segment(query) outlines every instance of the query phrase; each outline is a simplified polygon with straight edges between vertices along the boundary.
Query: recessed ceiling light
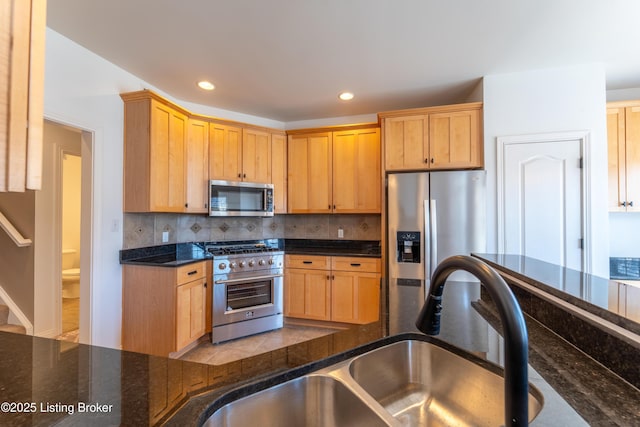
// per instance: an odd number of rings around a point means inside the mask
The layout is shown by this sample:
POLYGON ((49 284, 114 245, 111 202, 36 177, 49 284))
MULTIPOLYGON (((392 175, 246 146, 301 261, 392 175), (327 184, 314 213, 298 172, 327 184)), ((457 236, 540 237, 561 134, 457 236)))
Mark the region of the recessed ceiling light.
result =
POLYGON ((213 90, 215 87, 211 82, 207 81, 200 81, 199 83, 198 81, 198 85, 201 89, 208 90, 213 90))
POLYGON ((346 101, 350 100, 354 98, 354 94, 350 92, 343 92, 339 94, 339 98, 344 101, 346 101))

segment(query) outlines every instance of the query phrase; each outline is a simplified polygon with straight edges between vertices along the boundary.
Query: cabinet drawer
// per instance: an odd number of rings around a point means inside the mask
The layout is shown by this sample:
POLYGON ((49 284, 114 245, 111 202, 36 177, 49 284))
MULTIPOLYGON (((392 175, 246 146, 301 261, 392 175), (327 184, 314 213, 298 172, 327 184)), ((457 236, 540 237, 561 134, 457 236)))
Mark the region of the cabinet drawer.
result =
POLYGON ((332 257, 332 262, 331 269, 335 271, 352 271, 371 272, 376 273, 381 271, 381 263, 379 258, 353 257, 332 257))
POLYGON ((316 269, 327 270, 330 268, 330 264, 329 259, 331 258, 327 256, 307 255, 285 255, 285 268, 293 268, 316 269))
POLYGON ((178 285, 186 283, 202 278, 206 277, 206 266, 205 262, 198 262, 178 267, 176 270, 176 279, 178 285))

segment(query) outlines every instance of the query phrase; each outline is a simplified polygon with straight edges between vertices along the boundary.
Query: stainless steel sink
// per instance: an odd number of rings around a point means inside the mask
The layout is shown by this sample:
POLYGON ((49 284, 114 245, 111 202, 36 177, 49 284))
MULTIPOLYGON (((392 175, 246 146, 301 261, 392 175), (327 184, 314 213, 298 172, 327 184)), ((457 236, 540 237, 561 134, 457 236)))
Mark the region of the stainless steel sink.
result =
POLYGON ((387 426, 385 422, 360 399, 347 388, 344 384, 329 376, 308 375, 281 384, 229 403, 218 410, 210 417, 205 426, 259 426, 263 427, 278 426, 314 426, 321 427, 344 426, 387 426))
MULTIPOLYGON (((504 377, 428 342, 407 340, 376 349, 353 359, 349 366, 350 376, 363 388, 365 392, 377 401, 403 425, 418 426, 498 426, 504 424, 504 377)), ((536 390, 530 388, 529 397, 529 422, 542 410, 543 400, 542 395, 536 390)))
MULTIPOLYGON (((466 354, 457 350, 449 351, 439 340, 403 339, 365 352, 359 355, 341 360, 324 368, 238 399, 218 408, 205 423, 206 427, 219 426, 229 427, 250 425, 271 426, 416 426, 504 426, 505 409, 504 400, 504 379, 498 368, 470 355, 466 358, 455 353, 466 354)), ((529 421, 533 420, 543 407, 543 395, 529 384, 529 421)))

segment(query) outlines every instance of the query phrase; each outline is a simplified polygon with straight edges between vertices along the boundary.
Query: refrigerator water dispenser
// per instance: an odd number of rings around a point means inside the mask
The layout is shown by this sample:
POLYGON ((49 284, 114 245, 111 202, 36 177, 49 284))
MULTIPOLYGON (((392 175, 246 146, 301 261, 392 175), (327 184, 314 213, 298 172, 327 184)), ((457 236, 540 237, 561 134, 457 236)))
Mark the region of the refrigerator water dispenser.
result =
POLYGON ((405 231, 397 231, 397 261, 405 263, 421 263, 420 255, 420 248, 421 244, 420 239, 420 232, 414 231, 409 232, 405 231))

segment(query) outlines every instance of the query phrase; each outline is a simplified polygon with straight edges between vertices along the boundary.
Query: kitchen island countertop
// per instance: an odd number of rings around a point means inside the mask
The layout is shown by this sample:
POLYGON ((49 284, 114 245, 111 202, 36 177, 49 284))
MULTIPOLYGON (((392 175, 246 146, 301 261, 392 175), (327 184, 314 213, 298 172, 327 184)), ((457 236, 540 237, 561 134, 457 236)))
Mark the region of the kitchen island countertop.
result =
MULTIPOLYGON (((18 403, 35 404, 34 412, 20 411, 0 413, 0 424, 4 426, 47 425, 138 425, 163 424, 179 426, 196 425, 206 419, 207 409, 216 399, 237 385, 248 384, 279 374, 286 378, 318 368, 329 358, 384 337, 388 328, 389 314, 385 311, 381 322, 351 328, 309 341, 225 365, 207 365, 49 339, 0 332, 0 396, 3 402, 11 402, 18 410, 18 403)), ((640 425, 639 391, 532 319, 527 316, 530 348, 530 381, 544 393, 546 402, 540 417, 532 425, 640 425)), ((499 347, 495 315, 489 306, 480 301, 471 301, 463 313, 452 314, 460 317, 460 324, 449 333, 445 329, 439 338, 458 346, 471 318, 489 331, 490 341, 499 347)), ((471 349, 477 355, 488 358, 501 352, 488 348, 485 352, 471 349)), ((454 295, 457 287, 449 286, 444 292, 454 295)), ((416 313, 402 312, 402 316, 414 317, 416 313)))

